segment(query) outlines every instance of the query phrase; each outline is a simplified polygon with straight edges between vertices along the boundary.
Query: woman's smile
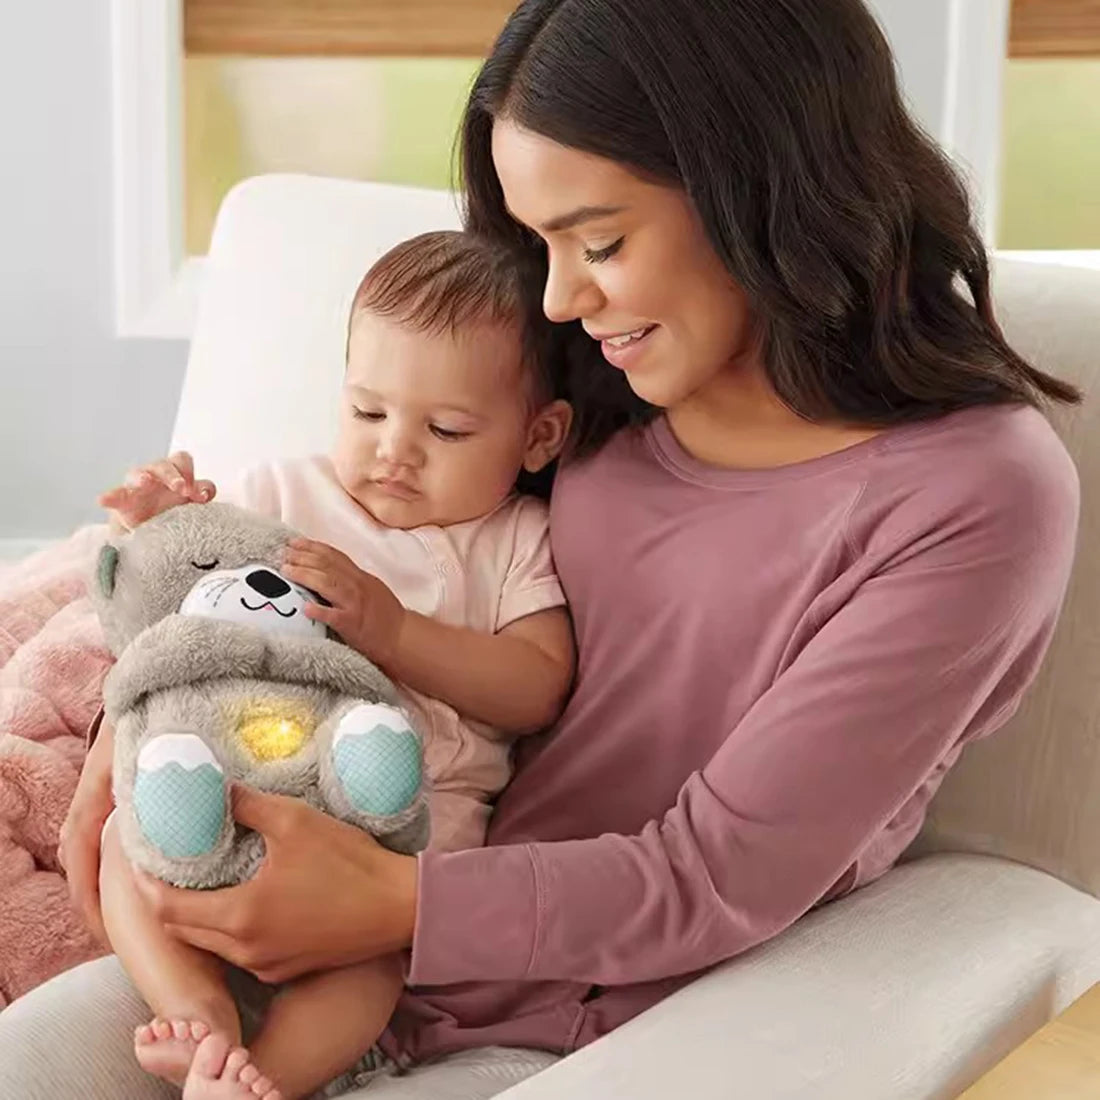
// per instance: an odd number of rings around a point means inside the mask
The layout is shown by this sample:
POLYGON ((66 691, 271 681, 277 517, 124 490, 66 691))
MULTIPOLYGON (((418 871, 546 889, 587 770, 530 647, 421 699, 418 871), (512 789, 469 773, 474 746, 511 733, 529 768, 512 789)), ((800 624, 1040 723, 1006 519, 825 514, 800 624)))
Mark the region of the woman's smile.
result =
POLYGON ((660 326, 654 324, 641 327, 631 332, 602 336, 590 333, 600 344, 603 355, 610 364, 625 371, 635 367, 641 355, 651 342, 650 338, 660 326))

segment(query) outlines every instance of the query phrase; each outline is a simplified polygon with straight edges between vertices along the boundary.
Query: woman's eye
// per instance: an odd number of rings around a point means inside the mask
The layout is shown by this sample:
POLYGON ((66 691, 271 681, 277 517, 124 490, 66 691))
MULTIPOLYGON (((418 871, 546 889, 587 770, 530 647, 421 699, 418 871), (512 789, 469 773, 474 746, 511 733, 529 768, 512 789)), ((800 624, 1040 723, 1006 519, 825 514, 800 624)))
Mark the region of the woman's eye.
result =
POLYGON ((431 429, 432 433, 442 440, 452 442, 459 441, 467 438, 473 433, 446 429, 432 424, 431 429))
POLYGON ((385 419, 385 414, 380 412, 365 410, 353 406, 353 416, 357 419, 359 419, 374 423, 379 422, 385 419))
POLYGON ((193 567, 203 571, 210 571, 217 567, 219 563, 219 559, 215 559, 209 562, 200 562, 192 560, 191 563, 193 567))
POLYGON ((583 255, 585 262, 590 264, 601 263, 609 259, 621 250, 626 237, 621 237, 612 244, 602 249, 585 249, 583 255))

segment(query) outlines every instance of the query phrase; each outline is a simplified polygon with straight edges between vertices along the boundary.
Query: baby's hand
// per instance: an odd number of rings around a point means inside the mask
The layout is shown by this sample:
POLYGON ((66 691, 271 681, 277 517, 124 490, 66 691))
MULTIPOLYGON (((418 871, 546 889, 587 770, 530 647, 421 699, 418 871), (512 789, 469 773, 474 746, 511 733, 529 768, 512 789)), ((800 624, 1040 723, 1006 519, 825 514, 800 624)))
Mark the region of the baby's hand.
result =
POLYGON ((131 529, 173 507, 190 502, 207 502, 217 494, 214 484, 208 480, 195 481, 192 456, 182 450, 162 460, 129 470, 122 485, 103 493, 98 500, 99 505, 109 511, 112 522, 126 529, 131 529))
POLYGON ((310 602, 305 607, 306 616, 330 626, 344 642, 384 668, 396 648, 406 612, 402 604, 384 582, 361 569, 343 553, 325 544, 298 537, 290 542, 283 560, 283 571, 288 578, 321 596, 331 606, 310 602))

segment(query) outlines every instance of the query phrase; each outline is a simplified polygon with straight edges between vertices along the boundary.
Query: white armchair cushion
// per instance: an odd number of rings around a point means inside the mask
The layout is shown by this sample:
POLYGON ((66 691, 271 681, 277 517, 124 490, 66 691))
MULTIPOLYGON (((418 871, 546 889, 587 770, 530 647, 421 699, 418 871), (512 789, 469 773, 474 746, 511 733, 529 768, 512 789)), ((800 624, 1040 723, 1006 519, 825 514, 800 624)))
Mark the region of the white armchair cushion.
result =
POLYGON ((507 1100, 890 1100, 953 1100, 967 1086, 1100 978, 1100 903, 1045 874, 1013 863, 979 856, 935 856, 906 865, 864 891, 813 913, 779 938, 728 963, 596 1043, 506 1093, 507 1100))
POLYGON ((202 475, 224 482, 249 465, 268 458, 325 452, 333 442, 344 364, 347 313, 357 285, 375 258, 402 240, 427 230, 455 228, 460 224, 455 198, 449 193, 389 185, 291 175, 269 175, 245 181, 230 192, 220 209, 205 267, 196 325, 171 446, 193 451, 202 475))

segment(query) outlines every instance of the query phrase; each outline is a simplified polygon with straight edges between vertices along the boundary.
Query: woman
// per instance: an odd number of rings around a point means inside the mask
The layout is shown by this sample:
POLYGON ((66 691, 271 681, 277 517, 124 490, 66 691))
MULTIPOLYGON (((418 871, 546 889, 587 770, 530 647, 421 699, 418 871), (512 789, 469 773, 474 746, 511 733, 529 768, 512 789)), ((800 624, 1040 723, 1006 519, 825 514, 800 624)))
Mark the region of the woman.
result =
MULTIPOLYGON (((1031 368, 1004 342, 991 311, 986 258, 957 176, 902 108, 888 46, 860 0, 530 0, 513 15, 475 85, 463 130, 468 219, 480 231, 511 241, 545 266, 545 313, 572 328, 577 441, 553 494, 553 551, 574 612, 580 659, 574 699, 556 729, 525 746, 484 850, 409 860, 300 805, 243 791, 237 818, 265 833, 271 858, 252 883, 211 895, 143 885, 178 934, 272 980, 411 946, 411 984, 385 1044, 397 1064, 448 1056, 402 1079, 400 1096, 490 1096, 650 1006, 703 970, 779 933, 815 905, 869 882, 889 868, 919 829, 927 803, 962 744, 1003 724, 1036 671, 1053 629, 1071 565, 1077 510, 1076 474, 1036 404, 1077 399, 1073 389, 1031 368)), ((110 961, 78 969, 29 996, 0 1018, 0 1049, 23 1052, 0 1073, 0 1094, 9 1095, 157 1095, 129 1066, 129 1028, 143 1013, 110 961)), ((67 830, 64 856, 79 895, 94 908, 94 839, 108 803, 94 752, 67 830)), ((384 1077, 361 1095, 398 1096, 384 1077)))

